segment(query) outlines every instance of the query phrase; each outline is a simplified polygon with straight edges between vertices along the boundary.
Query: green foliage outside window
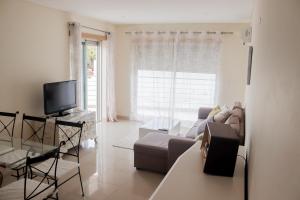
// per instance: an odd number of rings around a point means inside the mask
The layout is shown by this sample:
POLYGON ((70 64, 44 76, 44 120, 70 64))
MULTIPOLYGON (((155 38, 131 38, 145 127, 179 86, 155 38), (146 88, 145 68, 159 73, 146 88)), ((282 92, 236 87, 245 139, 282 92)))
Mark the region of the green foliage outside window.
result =
POLYGON ((87 48, 87 66, 88 74, 88 78, 90 78, 96 74, 94 74, 95 72, 95 67, 96 67, 95 65, 94 67, 96 58, 97 54, 96 56, 97 49, 95 47, 89 46, 87 48))

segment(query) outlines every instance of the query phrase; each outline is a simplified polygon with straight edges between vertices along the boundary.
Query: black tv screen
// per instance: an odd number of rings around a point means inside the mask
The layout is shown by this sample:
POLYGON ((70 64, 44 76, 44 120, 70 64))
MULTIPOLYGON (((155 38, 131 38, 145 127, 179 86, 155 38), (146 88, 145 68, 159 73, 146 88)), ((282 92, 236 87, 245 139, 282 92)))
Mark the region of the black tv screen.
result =
POLYGON ((76 107, 76 80, 71 80, 69 81, 55 82, 51 83, 47 83, 43 85, 44 99, 44 111, 46 115, 52 114, 55 113, 61 113, 66 110, 71 109, 76 107))

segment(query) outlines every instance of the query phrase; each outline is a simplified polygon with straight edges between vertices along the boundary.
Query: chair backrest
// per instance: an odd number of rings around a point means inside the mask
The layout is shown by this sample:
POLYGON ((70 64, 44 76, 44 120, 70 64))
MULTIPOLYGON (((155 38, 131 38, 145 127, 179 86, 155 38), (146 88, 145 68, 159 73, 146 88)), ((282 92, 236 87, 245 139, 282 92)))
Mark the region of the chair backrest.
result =
POLYGON ((0 140, 11 141, 14 134, 15 125, 16 117, 19 112, 18 111, 14 113, 4 112, 0 112, 0 140))
POLYGON ((23 114, 22 126, 21 133, 21 138, 23 143, 27 143, 25 142, 30 141, 37 142, 43 144, 44 140, 44 135, 46 123, 47 118, 43 117, 41 117, 31 116, 23 114))
POLYGON ((26 165, 24 177, 24 198, 25 200, 29 200, 34 198, 50 188, 51 188, 55 189, 51 192, 54 193, 56 190, 58 185, 57 184, 57 178, 56 176, 58 159, 59 157, 60 145, 59 147, 45 154, 40 155, 32 158, 28 157, 27 157, 26 161, 26 165), (40 174, 40 179, 36 179, 39 183, 32 186, 28 190, 27 188, 30 183, 28 183, 28 178, 30 174, 30 171, 32 174, 32 170, 34 170, 38 173, 40 174), (37 167, 40 165, 37 165, 43 162, 50 162, 46 166, 46 168, 43 164, 42 167, 37 167), (45 183, 43 182, 47 179, 48 183, 45 188, 45 183), (54 169, 54 177, 53 174, 49 175, 50 172, 53 172, 54 169))
POLYGON ((85 124, 84 120, 83 122, 73 122, 57 120, 57 118, 55 122, 54 139, 54 146, 55 144, 56 138, 56 134, 62 134, 60 138, 63 138, 63 141, 66 143, 63 145, 67 145, 72 148, 75 152, 76 153, 62 152, 59 153, 63 154, 73 156, 77 158, 77 162, 79 163, 79 153, 81 137, 83 126, 85 124))

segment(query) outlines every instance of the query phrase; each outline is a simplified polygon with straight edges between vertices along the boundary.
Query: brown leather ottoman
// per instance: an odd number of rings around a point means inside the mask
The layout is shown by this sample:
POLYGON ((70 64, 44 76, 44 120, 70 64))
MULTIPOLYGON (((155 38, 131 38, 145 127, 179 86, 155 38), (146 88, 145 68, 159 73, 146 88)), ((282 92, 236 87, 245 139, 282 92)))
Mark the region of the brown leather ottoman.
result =
POLYGON ((154 132, 153 133, 149 133, 145 136, 138 140, 134 145, 134 165, 137 169, 141 169, 146 170, 162 173, 167 173, 168 169, 168 146, 169 140, 174 137, 167 134, 160 133, 154 132))

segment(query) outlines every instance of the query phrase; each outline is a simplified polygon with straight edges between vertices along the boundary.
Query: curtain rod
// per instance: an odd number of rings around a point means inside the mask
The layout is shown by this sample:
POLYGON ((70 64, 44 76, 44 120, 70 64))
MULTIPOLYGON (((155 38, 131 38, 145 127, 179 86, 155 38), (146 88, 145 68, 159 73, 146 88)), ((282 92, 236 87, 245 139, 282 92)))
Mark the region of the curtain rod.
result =
POLYGON ((82 25, 80 25, 81 27, 89 29, 98 31, 108 34, 108 35, 111 34, 110 32, 98 29, 86 26, 82 25))
MULTIPOLYGON (((97 31, 102 32, 109 35, 110 34, 112 34, 108 31, 106 31, 94 28, 82 25, 79 26, 81 27, 93 30, 97 31)), ((76 23, 69 23, 69 25, 73 25, 76 23)))
MULTIPOLYGON (((125 34, 140 33, 144 33, 142 32, 149 34, 155 33, 156 32, 150 31, 131 31, 133 32, 128 31, 126 32, 125 33, 125 34)), ((217 34, 217 32, 213 31, 194 31, 191 33, 198 33, 198 34, 202 33, 213 34, 217 34)), ((220 32, 220 34, 225 35, 230 35, 235 33, 233 32, 220 32)), ((168 31, 158 31, 157 33, 161 33, 163 34, 168 32, 168 31)), ((185 33, 189 33, 186 31, 181 31, 179 33, 183 34, 185 33)), ((170 33, 178 33, 174 31, 169 31, 169 34, 170 33)))

